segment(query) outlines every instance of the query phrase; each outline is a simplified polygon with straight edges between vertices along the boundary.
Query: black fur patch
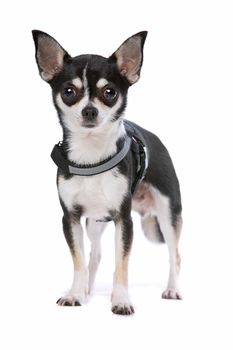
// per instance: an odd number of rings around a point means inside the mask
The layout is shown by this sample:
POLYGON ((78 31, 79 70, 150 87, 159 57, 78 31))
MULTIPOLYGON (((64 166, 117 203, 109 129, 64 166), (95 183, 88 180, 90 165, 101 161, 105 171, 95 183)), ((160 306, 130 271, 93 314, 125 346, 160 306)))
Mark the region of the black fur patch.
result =
POLYGON ((148 167, 144 181, 151 184, 160 191, 163 195, 167 196, 170 200, 170 206, 172 218, 172 223, 175 228, 177 221, 182 210, 181 198, 179 182, 170 156, 167 150, 160 140, 157 136, 133 123, 132 123, 142 134, 146 142, 147 147, 149 152, 149 162, 148 167))
POLYGON ((68 245, 72 254, 75 255, 74 246, 74 239, 72 231, 72 223, 79 222, 82 214, 82 207, 77 205, 75 206, 73 211, 72 212, 68 211, 65 205, 61 199, 60 198, 60 202, 64 213, 62 221, 63 225, 63 229, 64 235, 66 239, 68 245))
POLYGON ((128 255, 130 251, 132 245, 133 237, 133 222, 131 216, 131 196, 129 195, 125 197, 123 201, 121 206, 120 211, 115 220, 116 223, 120 223, 122 226, 122 230, 123 250, 123 255, 124 257, 128 255))

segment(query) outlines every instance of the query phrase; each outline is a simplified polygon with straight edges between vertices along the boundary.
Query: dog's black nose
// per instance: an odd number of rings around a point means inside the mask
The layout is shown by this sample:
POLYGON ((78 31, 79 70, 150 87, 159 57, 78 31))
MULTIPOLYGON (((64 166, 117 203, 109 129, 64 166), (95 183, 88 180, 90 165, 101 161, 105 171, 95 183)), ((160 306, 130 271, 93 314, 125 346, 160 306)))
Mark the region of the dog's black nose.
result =
POLYGON ((94 107, 92 106, 89 106, 85 107, 82 111, 82 115, 85 119, 89 121, 93 121, 98 115, 98 110, 94 107))

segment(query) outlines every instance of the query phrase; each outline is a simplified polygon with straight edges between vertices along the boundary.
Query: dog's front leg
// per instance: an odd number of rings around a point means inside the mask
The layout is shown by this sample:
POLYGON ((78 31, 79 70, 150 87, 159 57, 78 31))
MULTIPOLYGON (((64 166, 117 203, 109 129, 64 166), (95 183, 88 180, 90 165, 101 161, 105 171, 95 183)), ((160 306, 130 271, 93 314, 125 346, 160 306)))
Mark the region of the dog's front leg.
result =
POLYGON ((113 287, 112 300, 112 312, 116 314, 129 315, 134 313, 134 309, 129 299, 128 292, 128 266, 129 256, 131 248, 133 237, 133 226, 132 219, 130 214, 130 210, 125 209, 115 222, 116 229, 115 236, 115 267, 113 287))
POLYGON ((88 270, 86 266, 84 253, 83 240, 83 230, 79 219, 73 217, 73 214, 66 213, 63 218, 63 229, 65 237, 70 249, 73 261, 74 268, 74 272, 73 283, 71 288, 69 292, 63 297, 58 300, 57 303, 62 306, 80 306, 85 299, 87 294, 88 278, 88 270))

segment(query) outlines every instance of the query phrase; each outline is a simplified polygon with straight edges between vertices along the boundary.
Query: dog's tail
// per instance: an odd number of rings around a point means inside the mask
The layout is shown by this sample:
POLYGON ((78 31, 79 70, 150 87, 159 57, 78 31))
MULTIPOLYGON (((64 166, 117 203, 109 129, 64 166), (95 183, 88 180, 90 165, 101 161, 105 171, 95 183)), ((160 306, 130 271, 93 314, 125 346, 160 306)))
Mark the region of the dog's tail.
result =
POLYGON ((147 239, 155 243, 163 243, 165 242, 163 234, 160 228, 160 226, 158 220, 156 216, 148 215, 145 216, 141 218, 141 223, 143 231, 147 239))

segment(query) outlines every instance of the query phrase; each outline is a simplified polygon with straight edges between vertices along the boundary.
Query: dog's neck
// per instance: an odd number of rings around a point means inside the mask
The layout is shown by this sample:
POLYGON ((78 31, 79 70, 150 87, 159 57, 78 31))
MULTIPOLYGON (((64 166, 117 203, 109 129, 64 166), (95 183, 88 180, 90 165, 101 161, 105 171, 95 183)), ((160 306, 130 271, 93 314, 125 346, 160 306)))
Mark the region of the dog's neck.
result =
POLYGON ((76 131, 69 131, 68 136, 64 136, 63 142, 65 142, 67 146, 67 156, 69 160, 75 163, 80 164, 94 164, 104 160, 111 156, 117 152, 117 142, 122 138, 123 138, 126 132, 122 120, 118 120, 110 124, 105 125, 100 128, 87 129, 76 131))

